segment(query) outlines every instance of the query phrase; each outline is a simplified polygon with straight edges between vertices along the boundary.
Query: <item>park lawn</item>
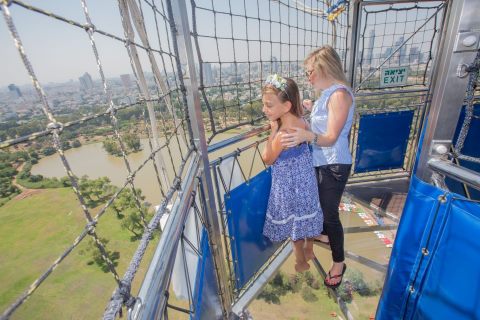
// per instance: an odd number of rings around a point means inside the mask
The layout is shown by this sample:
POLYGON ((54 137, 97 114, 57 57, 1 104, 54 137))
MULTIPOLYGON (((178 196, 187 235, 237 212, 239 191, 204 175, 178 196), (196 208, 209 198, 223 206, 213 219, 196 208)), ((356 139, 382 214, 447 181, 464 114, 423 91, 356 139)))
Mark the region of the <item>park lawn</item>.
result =
MULTIPOLYGON (((0 207, 0 253, 0 310, 5 310, 38 277, 53 263, 66 248, 70 246, 83 229, 86 222, 84 215, 71 188, 46 189, 22 200, 13 200, 0 207)), ((97 319, 101 317, 111 295, 116 286, 112 274, 103 272, 97 265, 87 265, 91 254, 80 254, 87 246, 89 235, 71 252, 33 294, 14 314, 13 319, 97 319)), ((96 230, 99 237, 110 239, 106 249, 120 252, 117 269, 120 277, 122 277, 139 242, 130 242, 130 233, 120 228, 120 221, 108 211, 100 220, 96 230)), ((137 292, 159 237, 157 235, 149 246, 134 282, 132 292, 137 292)), ((93 216, 100 208, 92 210, 93 216)))
MULTIPOLYGON (((333 313, 343 318, 343 314, 334 299, 328 295, 329 294, 323 284, 318 290, 312 290, 319 300, 312 302, 306 302, 302 297, 301 292, 295 293, 290 292, 284 296, 280 296, 280 304, 271 304, 260 299, 256 299, 246 308, 251 312, 254 319, 271 320, 311 320, 336 319, 330 314, 333 313)), ((368 319, 372 316, 374 316, 380 295, 368 296, 362 296, 355 292, 353 296, 352 302, 346 304, 355 319, 368 319)), ((348 267, 359 270, 366 276, 366 281, 370 282, 376 280, 379 274, 360 264, 350 260, 347 260, 348 267)), ((279 270, 287 275, 291 275, 295 274, 294 265, 296 262, 292 253, 279 270)), ((315 245, 314 249, 317 257, 323 258, 327 256, 329 260, 330 252, 315 245)), ((322 279, 311 262, 310 272, 319 279, 322 279)))
MULTIPOLYGON (((313 290, 314 294, 317 296, 318 300, 313 302, 306 302, 302 297, 301 291, 297 293, 290 292, 285 295, 280 297, 280 304, 271 304, 259 299, 255 299, 247 308, 251 313, 254 319, 271 320, 302 320, 325 319, 333 319, 330 313, 334 312, 339 315, 343 316, 336 302, 329 296, 327 291, 322 284, 318 290, 313 290)), ((295 259, 292 253, 279 270, 288 276, 295 274, 294 266, 295 259)), ((322 279, 317 272, 312 263, 310 271, 315 277, 322 279)))

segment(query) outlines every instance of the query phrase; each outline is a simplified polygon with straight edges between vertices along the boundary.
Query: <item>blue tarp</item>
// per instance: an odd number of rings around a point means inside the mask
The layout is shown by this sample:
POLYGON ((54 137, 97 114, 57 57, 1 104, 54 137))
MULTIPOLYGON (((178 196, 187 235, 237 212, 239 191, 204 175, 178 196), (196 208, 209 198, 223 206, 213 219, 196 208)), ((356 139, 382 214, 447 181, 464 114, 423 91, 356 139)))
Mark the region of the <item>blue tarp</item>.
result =
POLYGON ((208 242, 208 236, 205 228, 203 228, 200 249, 202 254, 199 260, 197 270, 195 287, 193 295, 194 312, 189 319, 194 320, 202 320, 207 319, 218 320, 222 319, 222 312, 220 299, 219 299, 217 283, 214 271, 214 265, 208 242))
POLYGON ((236 279, 236 285, 237 289, 242 288, 268 259, 272 256, 282 243, 273 243, 262 234, 270 190, 271 184, 271 173, 270 169, 266 169, 249 181, 242 184, 232 190, 229 195, 225 195, 225 202, 227 213, 227 220, 229 231, 231 238, 231 249, 234 262, 234 268, 236 279))
POLYGON ((360 173, 381 170, 397 169, 403 167, 407 147, 414 113, 413 109, 405 111, 401 111, 375 114, 361 115, 359 127, 357 146, 355 157, 355 164, 354 169, 355 173, 360 173))

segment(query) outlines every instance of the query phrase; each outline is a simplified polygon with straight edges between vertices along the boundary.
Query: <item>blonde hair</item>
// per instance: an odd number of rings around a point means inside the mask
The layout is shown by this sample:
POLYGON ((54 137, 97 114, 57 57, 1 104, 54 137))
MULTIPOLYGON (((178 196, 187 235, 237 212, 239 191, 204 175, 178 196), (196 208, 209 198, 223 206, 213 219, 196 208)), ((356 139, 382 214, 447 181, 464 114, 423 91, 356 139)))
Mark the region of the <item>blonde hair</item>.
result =
POLYGON ((328 45, 324 45, 310 53, 304 60, 304 65, 310 64, 313 66, 314 70, 333 78, 338 82, 347 86, 349 86, 348 81, 343 71, 342 63, 340 58, 338 54, 334 48, 328 45))

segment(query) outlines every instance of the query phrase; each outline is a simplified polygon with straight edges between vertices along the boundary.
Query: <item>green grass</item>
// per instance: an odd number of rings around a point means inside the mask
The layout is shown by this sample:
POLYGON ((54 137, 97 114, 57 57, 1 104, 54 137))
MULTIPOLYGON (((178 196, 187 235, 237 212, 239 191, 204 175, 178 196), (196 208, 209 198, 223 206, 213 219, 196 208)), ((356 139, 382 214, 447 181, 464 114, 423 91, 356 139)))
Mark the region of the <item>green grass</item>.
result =
MULTIPOLYGON (((337 304, 332 298, 328 296, 328 292, 323 285, 317 290, 312 290, 318 300, 313 302, 306 302, 302 297, 301 291, 297 293, 290 292, 280 298, 280 304, 269 304, 262 300, 256 299, 246 308, 251 312, 254 319, 271 320, 278 320, 282 319, 289 320, 300 320, 323 319, 333 319, 330 315, 331 312, 335 312, 339 315, 343 316, 337 304)), ((280 271, 287 275, 291 275, 295 274, 294 266, 295 260, 292 254, 281 267, 280 271)), ((316 277, 320 278, 316 270, 312 264, 310 272, 316 277)), ((307 286, 304 282, 303 286, 307 286)))
MULTIPOLYGON (((335 313, 339 316, 344 317, 338 305, 333 298, 328 295, 328 292, 322 281, 320 288, 316 290, 312 289, 318 300, 311 302, 306 302, 302 297, 301 291, 297 293, 290 292, 285 295, 280 297, 280 304, 271 304, 259 299, 255 299, 247 308, 251 313, 254 319, 271 320, 309 320, 338 319, 330 314, 335 313)), ((375 311, 378 303, 379 295, 371 296, 361 296, 355 291, 352 302, 346 304, 355 319, 369 319, 370 316, 375 315, 375 311)), ((287 276, 295 274, 294 266, 295 262, 293 253, 285 262, 279 270, 287 276)), ((326 257, 330 260, 330 252, 316 246, 314 248, 317 257, 321 260, 326 257)), ((348 260, 349 267, 364 271, 358 263, 348 260)), ((321 279, 315 267, 310 263, 311 267, 310 272, 317 278, 321 279)), ((366 280, 371 280, 370 275, 366 275, 366 280)), ((307 286, 304 282, 303 286, 307 286)))
MULTIPOLYGON (((0 208, 0 253, 0 311, 4 310, 37 278, 71 245, 86 223, 83 213, 71 188, 60 188, 58 189, 48 189, 24 199, 10 201, 0 208)), ((102 272, 97 265, 86 265, 91 256, 80 254, 81 250, 86 248, 88 240, 83 242, 66 258, 15 313, 12 319, 100 319, 105 307, 116 285, 111 274, 102 272)), ((108 250, 121 252, 117 269, 120 277, 122 277, 138 244, 130 241, 130 234, 120 228, 120 222, 113 214, 107 213, 101 218, 96 232, 100 237, 109 239, 108 250)), ((155 244, 151 242, 149 248, 134 282, 132 292, 136 293, 145 273, 147 263, 151 258, 155 244)), ((157 236, 153 242, 159 241, 157 236)))
POLYGON ((0 198, 0 207, 7 203, 8 202, 16 196, 22 192, 18 192, 13 194, 12 194, 8 197, 0 198))
POLYGON ((35 182, 30 181, 26 179, 17 178, 17 183, 26 188, 31 189, 41 189, 54 188, 58 188, 63 187, 62 182, 60 181, 56 178, 43 178, 42 180, 35 182))

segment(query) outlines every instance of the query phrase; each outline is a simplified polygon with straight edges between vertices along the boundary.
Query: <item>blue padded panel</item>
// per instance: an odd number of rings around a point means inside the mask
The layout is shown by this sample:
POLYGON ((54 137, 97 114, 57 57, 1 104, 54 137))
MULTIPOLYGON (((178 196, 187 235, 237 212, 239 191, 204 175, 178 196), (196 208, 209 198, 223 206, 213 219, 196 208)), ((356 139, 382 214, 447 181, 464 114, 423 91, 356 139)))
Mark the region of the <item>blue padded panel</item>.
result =
POLYGON ((480 274, 478 266, 480 265, 480 244, 477 240, 480 233, 480 205, 449 192, 445 192, 421 181, 414 176, 412 181, 390 260, 382 294, 377 311, 376 319, 384 320, 407 319, 480 319, 480 287, 476 284, 480 283, 480 274), (445 198, 444 202, 439 201, 438 197, 443 194, 445 198), (427 255, 422 254, 422 248, 429 250, 427 255), (415 290, 410 290, 411 285, 415 290))
POLYGON ((421 240, 424 234, 425 228, 430 217, 436 209, 437 198, 442 192, 438 189, 422 181, 415 176, 413 176, 403 212, 399 225, 387 272, 382 294, 377 311, 377 315, 376 319, 381 319, 390 320, 399 319, 405 302, 411 273, 421 248, 421 240))
MULTIPOLYGON (((474 105, 474 116, 471 121, 470 128, 464 143, 462 153, 469 156, 480 157, 480 118, 480 104, 474 105)), ((445 178, 446 182, 450 190, 466 197, 465 189, 461 183, 449 178, 445 178)), ((460 160, 460 165, 480 173, 480 164, 468 161, 460 160)), ((454 140, 456 144, 465 116, 465 107, 463 107, 461 113, 458 123, 454 140)), ((468 186, 468 190, 472 199, 480 200, 480 191, 468 186)))
POLYGON ((480 319, 480 267, 480 243, 477 238, 480 233, 480 205, 460 199, 452 199, 452 203, 441 224, 441 228, 435 245, 431 254, 431 262, 422 278, 423 282, 419 284, 420 295, 416 304, 412 301, 408 314, 411 319, 454 319, 459 320, 480 319))

